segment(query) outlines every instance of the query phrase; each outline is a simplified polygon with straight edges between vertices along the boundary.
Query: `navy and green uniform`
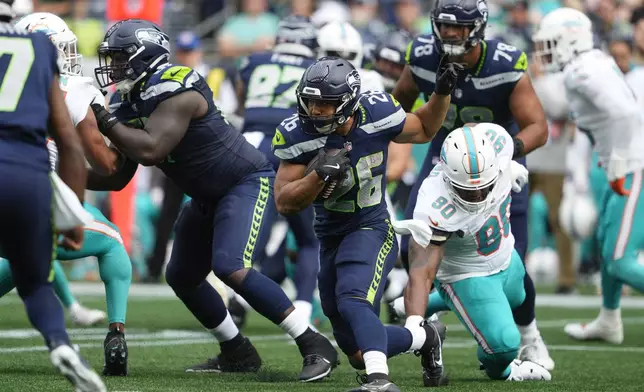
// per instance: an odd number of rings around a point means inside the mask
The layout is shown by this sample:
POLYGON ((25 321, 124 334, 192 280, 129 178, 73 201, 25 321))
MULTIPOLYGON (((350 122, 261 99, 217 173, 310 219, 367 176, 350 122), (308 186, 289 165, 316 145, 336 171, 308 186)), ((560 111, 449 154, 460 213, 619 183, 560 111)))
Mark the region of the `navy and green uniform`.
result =
MULTIPOLYGON (((306 69, 313 63, 315 59, 281 53, 263 52, 248 56, 242 64, 239 75, 245 86, 244 137, 266 156, 276 171, 279 166, 279 159, 272 153, 271 144, 276 129, 284 119, 294 114, 296 109, 296 97, 295 90, 306 69)), ((319 252, 319 243, 313 229, 314 210, 311 206, 302 211, 285 217, 298 245, 297 269, 293 278, 297 291, 297 300, 312 302, 319 268, 318 256, 319 252)), ((272 272, 284 270, 284 261, 283 252, 278 252, 274 257, 270 257, 262 263, 262 270, 269 276, 281 275, 272 272)))
POLYGON ((359 96, 359 108, 353 118, 354 124, 349 134, 344 136, 335 133, 328 135, 310 135, 302 130, 299 117, 295 115, 283 121, 278 128, 273 141, 274 154, 283 161, 294 164, 307 165, 318 153, 319 149, 339 149, 346 147, 349 151, 351 167, 343 181, 339 182, 329 199, 315 201, 315 229, 320 242, 320 272, 318 278, 318 285, 323 311, 332 323, 334 335, 340 348, 348 355, 354 355, 359 349, 364 352, 375 348, 369 345, 376 343, 363 340, 369 335, 366 331, 360 332, 351 321, 351 314, 355 308, 351 301, 359 301, 378 315, 386 277, 395 264, 398 247, 394 231, 390 223, 384 196, 386 189, 386 168, 388 145, 402 130, 405 124, 406 114, 397 101, 389 94, 381 91, 359 96))
POLYGON ((192 198, 182 210, 176 224, 176 235, 171 259, 166 272, 166 278, 175 291, 201 283, 211 269, 222 279, 242 268, 249 268, 256 255, 266 244, 275 212, 272 188, 274 172, 266 158, 245 140, 243 136, 228 124, 212 100, 212 93, 203 78, 189 68, 165 63, 153 73, 139 88, 124 96, 115 95, 109 107, 120 121, 141 128, 160 102, 187 91, 195 91, 201 94, 208 103, 207 113, 200 118, 191 120, 185 135, 163 162, 157 165, 182 191, 192 198))
MULTIPOLYGON (((462 71, 451 97, 451 104, 442 128, 433 140, 420 172, 419 179, 412 190, 404 218, 409 219, 413 216, 417 195, 423 179, 426 178, 439 160, 440 149, 447 134, 467 123, 491 122, 501 125, 514 137, 520 130, 512 115, 509 104, 510 96, 515 86, 527 70, 527 57, 525 53, 511 46, 496 40, 481 41, 481 57, 475 68, 462 71)), ((434 90, 437 70, 441 56, 436 38, 431 34, 425 34, 414 39, 407 48, 406 59, 419 91, 428 99, 434 90)), ((528 194, 526 186, 519 194, 514 194, 511 211, 512 229, 516 240, 515 247, 524 261, 527 247, 527 222, 528 194)), ((404 260, 407 256, 408 237, 404 237, 400 244, 404 260)), ((525 157, 516 160, 525 166, 525 157)))
POLYGON ((10 24, 0 23, 0 44, 3 54, 0 58, 0 162, 0 221, 4 222, 0 230, 0 247, 10 262, 11 269, 18 293, 23 299, 31 324, 42 333, 46 341, 52 348, 61 343, 70 344, 65 330, 62 307, 56 298, 49 281, 52 257, 56 250, 52 213, 52 202, 53 192, 50 180, 49 156, 46 141, 50 108, 49 104, 50 90, 55 77, 59 72, 57 64, 57 51, 46 35, 40 33, 30 34, 15 31, 10 24))

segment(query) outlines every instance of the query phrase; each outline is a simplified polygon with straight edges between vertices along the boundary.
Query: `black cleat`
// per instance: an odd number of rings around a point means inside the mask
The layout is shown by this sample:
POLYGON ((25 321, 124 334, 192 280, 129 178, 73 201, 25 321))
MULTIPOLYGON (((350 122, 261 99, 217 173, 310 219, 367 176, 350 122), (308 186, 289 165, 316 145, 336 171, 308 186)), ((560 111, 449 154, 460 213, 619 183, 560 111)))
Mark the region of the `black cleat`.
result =
POLYGON ((111 329, 108 333, 104 341, 104 366, 102 374, 105 376, 127 376, 128 372, 128 349, 124 333, 119 331, 116 329, 111 329))
POLYGON ((260 356, 248 338, 243 338, 243 342, 235 348, 231 350, 222 351, 217 357, 208 359, 205 363, 195 365, 185 369, 186 372, 205 373, 219 373, 223 372, 230 373, 249 373, 256 372, 260 369, 262 362, 260 356))
POLYGON ((423 381, 425 387, 437 387, 448 384, 448 379, 444 371, 442 353, 442 346, 446 333, 446 326, 439 321, 434 321, 423 324, 426 334, 426 340, 422 348, 417 352, 421 357, 421 364, 423 371, 423 381))
POLYGON ((303 367, 297 379, 302 382, 308 382, 317 381, 329 376, 331 372, 338 364, 338 356, 337 352, 329 340, 322 335, 309 329, 301 336, 295 339, 303 359, 303 367))
POLYGON ((230 314, 233 321, 237 327, 240 331, 244 326, 246 321, 247 311, 236 299, 234 295, 230 300, 228 306, 228 310, 230 314))
POLYGON ((369 382, 367 376, 368 375, 358 375, 357 379, 361 386, 347 391, 348 392, 400 392, 400 389, 392 382, 386 378, 380 378, 373 380, 369 382))

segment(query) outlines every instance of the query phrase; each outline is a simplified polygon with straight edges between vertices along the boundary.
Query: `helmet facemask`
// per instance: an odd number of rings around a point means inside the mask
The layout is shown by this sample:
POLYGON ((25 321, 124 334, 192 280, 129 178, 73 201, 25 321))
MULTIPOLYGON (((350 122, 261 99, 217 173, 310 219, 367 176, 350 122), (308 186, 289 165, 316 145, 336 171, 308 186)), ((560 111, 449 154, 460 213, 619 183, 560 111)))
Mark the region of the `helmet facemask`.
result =
POLYGON ((57 49, 59 58, 59 65, 61 69, 61 75, 70 76, 82 76, 83 67, 82 62, 83 56, 77 52, 77 39, 75 36, 72 40, 61 42, 57 42, 52 40, 57 49))
POLYGON ((448 191, 458 205, 465 210, 471 213, 479 213, 485 210, 490 204, 492 192, 498 180, 498 174, 494 179, 486 184, 480 185, 464 186, 453 181, 447 176, 444 177, 447 185, 448 191))
POLYGON ((137 49, 136 46, 130 46, 126 48, 116 47, 109 47, 104 41, 98 49, 99 67, 95 69, 96 78, 100 87, 105 88, 114 84, 118 93, 123 94, 129 93, 139 81, 140 81, 148 74, 148 70, 154 70, 162 62, 167 61, 169 55, 162 55, 155 59, 148 65, 145 58, 142 58, 137 62, 143 65, 142 69, 136 69, 132 64, 134 59, 142 55, 146 48, 142 46, 137 49))
POLYGON ((439 40, 443 52, 452 56, 462 56, 469 52, 481 42, 481 30, 484 29, 485 25, 480 19, 473 22, 461 23, 455 20, 441 19, 441 17, 453 16, 451 15, 441 15, 437 18, 432 18, 433 27, 436 36, 439 40), (441 36, 440 27, 443 25, 448 25, 462 29, 461 34, 461 38, 445 38, 441 36))
MULTIPOLYGON (((311 94, 307 94, 306 90, 311 88, 305 87, 302 92, 297 91, 298 105, 298 112, 303 128, 307 133, 322 134, 331 134, 347 122, 348 118, 346 111, 353 98, 350 93, 345 94, 340 97, 327 97, 311 94), (321 106, 321 111, 330 113, 331 114, 314 115, 312 109, 316 106, 321 106)), ((355 107, 349 112, 353 114, 355 107)))
POLYGON ((546 37, 540 39, 538 35, 533 39, 534 45, 534 58, 545 72, 560 72, 563 66, 558 60, 557 51, 557 45, 558 39, 555 37, 546 37))

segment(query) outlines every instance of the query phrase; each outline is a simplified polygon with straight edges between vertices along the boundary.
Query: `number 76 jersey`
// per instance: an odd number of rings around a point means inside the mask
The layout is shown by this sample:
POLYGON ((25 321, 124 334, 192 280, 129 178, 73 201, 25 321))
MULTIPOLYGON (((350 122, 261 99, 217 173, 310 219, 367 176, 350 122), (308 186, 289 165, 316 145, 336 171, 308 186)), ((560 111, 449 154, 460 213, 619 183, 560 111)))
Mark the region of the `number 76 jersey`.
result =
POLYGON ((436 165, 428 177, 422 182, 413 218, 427 223, 433 232, 432 243, 442 243, 445 253, 437 274, 437 279, 444 283, 450 283, 472 277, 492 275, 506 268, 510 263, 515 241, 510 227, 511 183, 510 163, 513 153, 512 138, 500 127, 496 126, 486 131, 486 135, 490 138, 495 147, 501 173, 492 191, 486 209, 477 213, 470 212, 462 208, 452 197, 443 170, 442 162, 436 165))

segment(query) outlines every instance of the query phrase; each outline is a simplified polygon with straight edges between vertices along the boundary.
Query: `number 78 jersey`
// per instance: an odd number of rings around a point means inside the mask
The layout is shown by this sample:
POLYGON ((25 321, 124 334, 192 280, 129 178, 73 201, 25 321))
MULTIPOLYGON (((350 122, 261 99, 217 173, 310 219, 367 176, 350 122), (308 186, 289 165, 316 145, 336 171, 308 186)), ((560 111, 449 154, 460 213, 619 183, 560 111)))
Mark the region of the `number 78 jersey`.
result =
POLYGON ((437 164, 421 186, 413 218, 428 223, 433 233, 432 242, 443 242, 445 253, 436 278, 443 283, 450 283, 471 277, 492 275, 506 268, 510 263, 515 241, 510 227, 511 183, 510 163, 513 153, 513 146, 511 136, 499 126, 485 132, 494 145, 501 173, 492 191, 486 208, 482 212, 472 213, 462 208, 453 199, 448 189, 442 163, 437 164))

